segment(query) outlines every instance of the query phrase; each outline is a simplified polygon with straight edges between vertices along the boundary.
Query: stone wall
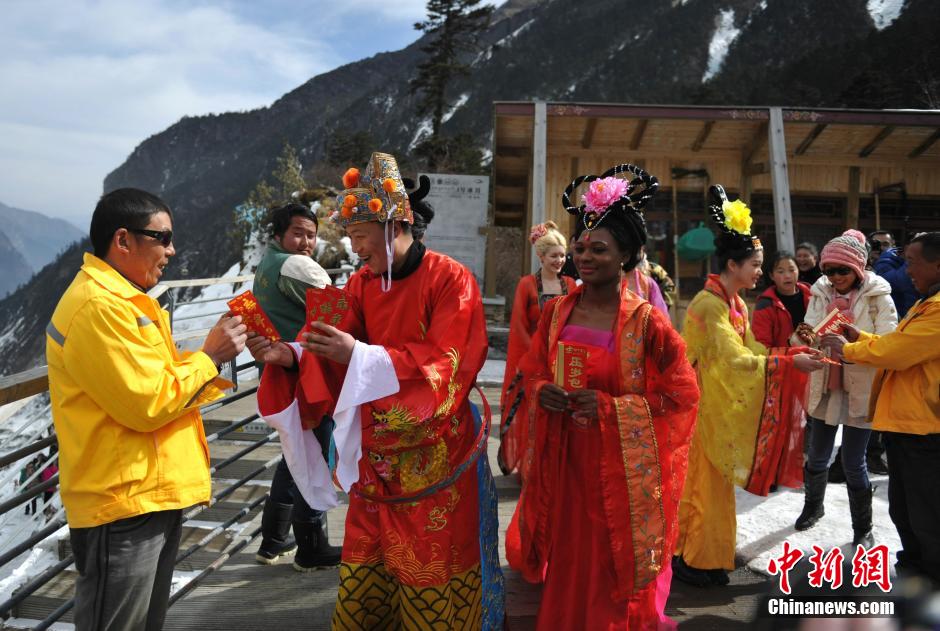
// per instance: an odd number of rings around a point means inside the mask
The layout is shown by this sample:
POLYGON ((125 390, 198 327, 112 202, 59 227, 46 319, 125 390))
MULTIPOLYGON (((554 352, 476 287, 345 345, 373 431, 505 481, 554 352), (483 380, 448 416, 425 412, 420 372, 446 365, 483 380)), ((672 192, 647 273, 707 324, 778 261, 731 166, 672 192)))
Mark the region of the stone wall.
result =
POLYGON ((506 303, 506 322, 508 322, 517 283, 521 276, 523 252, 528 253, 527 243, 524 238, 523 229, 516 227, 493 227, 491 234, 492 243, 488 244, 487 256, 496 258, 494 266, 496 275, 496 294, 505 297, 506 303))

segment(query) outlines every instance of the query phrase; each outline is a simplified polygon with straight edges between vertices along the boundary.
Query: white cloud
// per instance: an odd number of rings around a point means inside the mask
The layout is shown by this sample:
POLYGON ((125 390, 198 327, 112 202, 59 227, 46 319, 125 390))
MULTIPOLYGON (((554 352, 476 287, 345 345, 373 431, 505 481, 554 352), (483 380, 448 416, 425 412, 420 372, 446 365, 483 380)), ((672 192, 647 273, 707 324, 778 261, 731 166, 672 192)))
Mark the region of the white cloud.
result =
POLYGON ((143 139, 166 128, 183 116, 244 110, 265 106, 317 74, 375 52, 385 41, 375 25, 401 26, 400 34, 410 38, 410 23, 423 15, 424 1, 412 0, 394 3, 366 0, 339 3, 300 3, 271 0, 267 3, 235 0, 191 2, 180 0, 77 0, 66 3, 49 0, 4 3, 0 32, 0 81, 4 95, 0 103, 0 201, 54 215, 90 214, 107 172, 118 166, 143 139), (370 16, 368 23, 354 18, 356 14, 370 16))

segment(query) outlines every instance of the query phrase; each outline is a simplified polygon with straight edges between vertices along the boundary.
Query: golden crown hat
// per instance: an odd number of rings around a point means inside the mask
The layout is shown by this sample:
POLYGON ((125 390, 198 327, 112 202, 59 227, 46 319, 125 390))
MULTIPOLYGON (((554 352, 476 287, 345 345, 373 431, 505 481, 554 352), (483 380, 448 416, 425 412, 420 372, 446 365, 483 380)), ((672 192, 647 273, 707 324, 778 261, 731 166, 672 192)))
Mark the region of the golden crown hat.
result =
POLYGON ((404 183, 395 157, 387 153, 373 152, 364 174, 355 168, 348 169, 343 177, 344 190, 337 196, 337 211, 332 217, 333 221, 345 227, 356 223, 402 221, 413 224, 413 215, 404 183))

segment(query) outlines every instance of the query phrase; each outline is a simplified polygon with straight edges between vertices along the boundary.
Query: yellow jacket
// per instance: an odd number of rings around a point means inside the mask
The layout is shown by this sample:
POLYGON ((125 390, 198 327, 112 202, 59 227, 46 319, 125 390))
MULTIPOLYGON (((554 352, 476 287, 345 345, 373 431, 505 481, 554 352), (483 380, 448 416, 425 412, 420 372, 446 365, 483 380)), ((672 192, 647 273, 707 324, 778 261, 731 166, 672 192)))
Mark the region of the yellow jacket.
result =
POLYGON ((219 373, 210 358, 200 351, 181 358, 172 340, 168 316, 155 300, 142 292, 101 259, 85 253, 84 264, 60 300, 48 325, 46 351, 53 420, 58 437, 61 493, 71 528, 90 527, 149 512, 182 508, 210 500, 209 454, 198 406, 221 397, 224 380, 211 384, 219 373))
POLYGON ((874 378, 869 407, 869 413, 875 430, 923 435, 940 433, 940 292, 913 306, 894 332, 880 336, 862 332, 856 342, 844 345, 843 355, 846 361, 874 366, 880 369, 874 378))

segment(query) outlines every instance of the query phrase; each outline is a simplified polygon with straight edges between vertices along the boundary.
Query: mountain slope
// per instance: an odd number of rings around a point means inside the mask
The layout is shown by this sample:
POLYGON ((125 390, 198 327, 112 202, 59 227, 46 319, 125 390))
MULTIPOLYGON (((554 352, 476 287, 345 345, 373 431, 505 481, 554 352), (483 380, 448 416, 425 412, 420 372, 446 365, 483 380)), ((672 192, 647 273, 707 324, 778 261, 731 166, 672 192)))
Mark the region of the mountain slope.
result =
POLYGON ((37 271, 49 263, 55 260, 66 246, 83 238, 85 234, 67 221, 50 217, 37 212, 11 207, 0 202, 0 229, 24 258, 33 271, 37 271))
MULTIPOLYGON (((708 104, 940 108, 940 72, 933 60, 940 58, 940 15, 933 0, 905 0, 898 18, 889 24, 868 12, 868 0, 827 3, 810 0, 582 0, 576 3, 553 0, 513 0, 500 7, 490 29, 479 38, 483 51, 466 59, 472 64, 470 75, 455 82, 449 96, 454 104, 444 124, 445 133, 470 133, 483 148, 490 145, 493 100, 552 100, 708 104)), ((105 190, 134 185, 161 194, 174 210, 177 254, 166 277, 219 275, 241 257, 240 247, 226 236, 234 208, 271 168, 284 143, 290 141, 308 168, 324 158, 329 137, 339 129, 369 132, 377 148, 394 152, 406 163, 427 122, 414 117, 416 100, 407 87, 421 56, 421 40, 401 50, 377 55, 314 77, 267 107, 250 112, 188 117, 142 142, 104 181, 105 190)), ((0 332, 7 330, 23 313, 32 313, 36 321, 23 338, 40 338, 54 302, 78 267, 79 256, 72 252, 57 263, 57 272, 0 302, 0 332), (34 291, 52 296, 40 299, 30 296, 34 291)), ((0 374, 24 367, 38 357, 8 352, 0 343, 0 374)))
POLYGON ((66 221, 49 217, 40 213, 11 207, 0 202, 0 267, 3 271, 0 281, 0 297, 4 296, 31 278, 35 272, 55 260, 65 247, 83 237, 81 232, 66 221))
POLYGON ((0 271, 0 297, 5 296, 27 280, 32 276, 33 271, 28 262, 5 234, 0 230, 0 271))

